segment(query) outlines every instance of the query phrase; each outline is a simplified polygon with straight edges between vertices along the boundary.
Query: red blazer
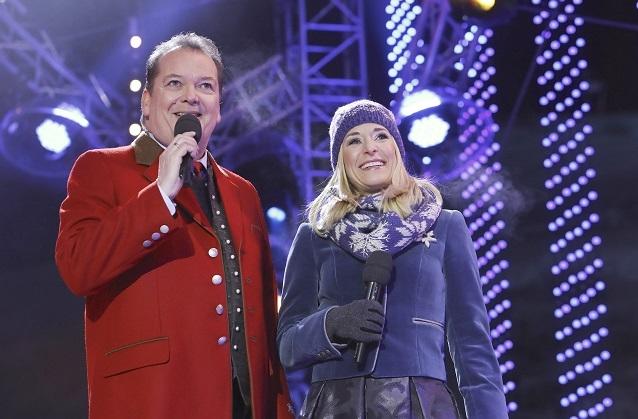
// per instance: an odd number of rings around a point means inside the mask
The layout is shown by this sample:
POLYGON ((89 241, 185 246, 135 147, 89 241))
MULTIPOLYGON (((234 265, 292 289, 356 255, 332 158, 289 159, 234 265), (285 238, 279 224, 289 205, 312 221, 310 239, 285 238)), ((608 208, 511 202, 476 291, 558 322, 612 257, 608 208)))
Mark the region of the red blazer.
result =
MULTIPOLYGON (((157 187, 158 157, 162 150, 151 138, 141 135, 130 146, 89 151, 78 158, 69 176, 68 193, 60 208, 60 229, 56 247, 56 262, 62 277, 73 293, 86 297, 85 326, 90 418, 173 419, 232 418, 232 400, 230 349, 228 338, 229 326, 227 313, 217 314, 216 307, 220 304, 226 308, 226 282, 212 281, 214 275, 224 276, 219 243, 193 192, 184 187, 176 197, 177 213, 171 216, 157 187)), ((220 167, 209 157, 226 213, 241 269, 246 337, 254 419, 292 417, 285 378, 277 358, 275 346, 276 314, 276 289, 267 232, 258 195, 250 183, 237 175, 220 167)))

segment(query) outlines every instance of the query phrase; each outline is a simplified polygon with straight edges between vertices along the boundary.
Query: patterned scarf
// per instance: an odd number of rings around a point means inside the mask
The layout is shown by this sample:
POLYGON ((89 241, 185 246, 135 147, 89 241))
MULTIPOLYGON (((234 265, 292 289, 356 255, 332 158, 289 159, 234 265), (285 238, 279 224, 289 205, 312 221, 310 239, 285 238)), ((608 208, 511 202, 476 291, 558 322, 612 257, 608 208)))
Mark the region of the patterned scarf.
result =
MULTIPOLYGON (((430 241, 435 241, 431 229, 441 210, 441 205, 437 203, 434 194, 427 189, 421 188, 423 195, 422 201, 413 207, 413 212, 403 220, 400 215, 393 212, 381 213, 382 193, 365 196, 358 201, 358 208, 353 212, 347 214, 333 226, 328 235, 336 244, 355 257, 365 261, 370 253, 379 250, 388 252, 394 255, 415 241, 422 241, 429 246, 430 241)), ((322 215, 340 199, 334 194, 330 194, 324 202, 322 215)))

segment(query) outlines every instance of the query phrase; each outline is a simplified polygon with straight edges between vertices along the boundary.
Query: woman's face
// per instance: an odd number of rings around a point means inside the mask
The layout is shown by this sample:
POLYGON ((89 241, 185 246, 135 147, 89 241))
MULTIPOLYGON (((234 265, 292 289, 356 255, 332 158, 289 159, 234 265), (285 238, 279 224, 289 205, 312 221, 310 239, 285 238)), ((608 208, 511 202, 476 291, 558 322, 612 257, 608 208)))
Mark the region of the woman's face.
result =
POLYGON ((393 171, 397 162, 395 141, 386 128, 381 125, 373 123, 366 123, 357 126, 348 131, 341 146, 341 154, 348 179, 357 190, 368 194, 375 193, 385 189, 390 185, 393 171))

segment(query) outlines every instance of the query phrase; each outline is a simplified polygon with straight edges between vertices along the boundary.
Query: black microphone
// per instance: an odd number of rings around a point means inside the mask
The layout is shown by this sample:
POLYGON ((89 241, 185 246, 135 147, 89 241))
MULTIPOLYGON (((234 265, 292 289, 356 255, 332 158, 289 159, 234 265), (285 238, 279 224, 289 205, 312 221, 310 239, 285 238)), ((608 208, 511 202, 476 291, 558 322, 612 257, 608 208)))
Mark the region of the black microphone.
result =
MULTIPOLYGON (((195 132, 195 141, 199 142, 202 132, 202 128, 200 123, 196 116, 192 114, 185 113, 177 119, 174 129, 174 136, 191 131, 195 132)), ((190 153, 187 153, 183 158, 180 168, 179 175, 183 180, 184 185, 192 185, 193 169, 192 157, 190 153)))
MULTIPOLYGON (((366 294, 365 299, 379 301, 380 293, 382 288, 390 281, 393 264, 392 257, 390 253, 383 251, 374 251, 369 256, 363 268, 362 277, 364 283, 367 283, 366 294)), ((357 342, 354 355, 355 363, 361 364, 363 356, 364 346, 364 342, 357 342)))

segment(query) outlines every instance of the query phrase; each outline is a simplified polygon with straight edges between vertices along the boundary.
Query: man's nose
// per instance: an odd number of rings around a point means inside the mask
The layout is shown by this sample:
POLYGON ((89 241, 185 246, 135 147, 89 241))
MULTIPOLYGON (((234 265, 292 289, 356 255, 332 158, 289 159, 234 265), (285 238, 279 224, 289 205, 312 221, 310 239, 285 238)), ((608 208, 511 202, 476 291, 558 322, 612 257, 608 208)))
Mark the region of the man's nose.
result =
POLYGON ((197 93, 196 89, 194 85, 186 84, 183 96, 183 100, 189 103, 190 104, 194 104, 199 102, 199 97, 197 93))

